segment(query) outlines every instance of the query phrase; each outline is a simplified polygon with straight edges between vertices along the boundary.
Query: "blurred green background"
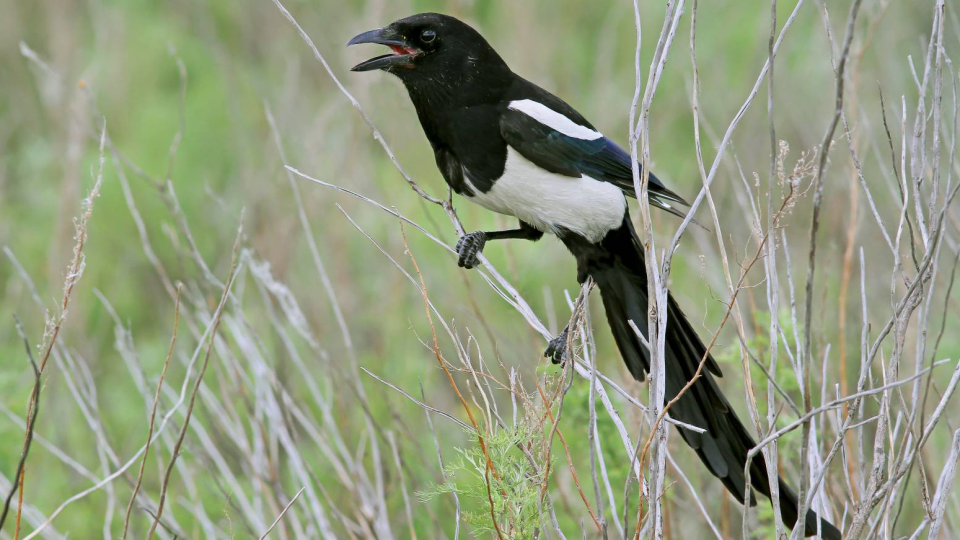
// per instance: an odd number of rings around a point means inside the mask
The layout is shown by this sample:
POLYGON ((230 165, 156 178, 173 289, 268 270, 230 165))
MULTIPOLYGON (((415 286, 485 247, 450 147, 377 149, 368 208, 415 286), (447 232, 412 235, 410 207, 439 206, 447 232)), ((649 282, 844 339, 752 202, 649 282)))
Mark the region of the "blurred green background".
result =
MULTIPOLYGON (((420 201, 399 176, 361 119, 270 0, 31 0, 0 1, 0 241, 34 280, 43 306, 55 313, 74 242, 73 220, 96 175, 98 134, 103 119, 116 150, 153 180, 172 182, 198 249, 220 280, 226 273, 241 209, 246 208, 244 241, 294 292, 323 348, 335 362, 347 352, 311 258, 265 111, 274 113, 289 164, 318 179, 349 188, 395 208, 452 245, 456 238, 443 212, 420 201), (183 119, 184 130, 173 158, 169 150, 183 119), (186 70, 182 116, 179 58, 186 70), (27 59, 24 46, 35 52, 45 65, 27 59)), ((483 33, 515 71, 564 98, 611 138, 626 144, 636 35, 630 1, 501 0, 289 1, 285 4, 388 140, 406 170, 430 193, 445 197, 446 190, 403 87, 387 74, 352 74, 348 67, 371 55, 372 47, 344 48, 350 36, 415 12, 438 11, 464 18, 483 33)), ((84 273, 74 295, 60 342, 88 365, 97 387, 103 425, 125 461, 146 436, 141 399, 115 347, 115 323, 96 291, 106 297, 132 335, 143 370, 153 382, 163 362, 172 327, 173 303, 144 252, 110 156, 91 222, 84 273)), ((408 269, 399 221, 353 197, 298 179, 313 232, 353 336, 359 364, 413 393, 420 379, 440 409, 458 410, 430 351, 420 343, 430 335, 419 292, 345 217, 337 205, 408 269)), ((921 70, 932 18, 932 2, 864 2, 852 55, 846 107, 862 163, 882 214, 894 223, 897 207, 877 89, 882 87, 898 144, 901 95, 911 111, 918 96, 908 58, 921 70)), ((846 304, 838 303, 848 225, 855 224, 855 246, 866 250, 869 294, 880 321, 889 316, 890 258, 861 192, 855 214, 850 212, 852 168, 846 142, 839 130, 827 172, 814 323, 818 350, 832 346, 831 385, 841 340, 851 361, 859 359, 859 287, 854 278, 846 304), (840 312, 847 310, 846 334, 838 332, 840 312)), ((700 2, 697 45, 704 158, 710 166, 720 136, 752 87, 767 54, 771 7, 766 2, 700 2)), ((433 300, 444 317, 475 333, 483 351, 533 376, 545 343, 477 274, 458 269, 452 255, 410 228, 404 230, 433 300)), ((789 165, 821 141, 833 108, 834 82, 820 2, 803 4, 776 61, 776 136, 790 145, 789 165)), ((653 169, 672 189, 692 200, 700 185, 693 138, 689 4, 656 96, 650 125, 653 169)), ((770 158, 765 85, 737 131, 713 189, 732 264, 753 255, 747 195, 738 165, 752 189, 756 172, 765 187, 770 158)), ((569 316, 563 291, 577 292, 573 262, 556 239, 490 245, 485 253, 556 332, 569 316)), ((45 316, 9 257, 0 257, 0 402, 22 417, 33 380, 11 317, 16 312, 33 344, 41 341, 45 316)), ((714 235, 691 227, 674 261, 671 280, 685 310, 705 336, 718 327, 727 296, 714 235)), ((46 377, 37 432, 97 471, 97 442, 55 368, 46 377)), ((179 228, 155 185, 127 168, 130 186, 157 255, 173 281, 198 275, 179 228)), ((45 450, 35 446, 28 467, 26 500, 46 513, 90 482, 67 471, 45 450)), ((675 449, 718 523, 737 536, 740 513, 675 436, 675 449)), ((74 539, 102 534, 102 492, 71 506, 53 524, 74 539)), ((376 413, 397 415, 416 434, 425 428, 422 411, 371 379, 362 379, 376 413)), ((809 217, 809 196, 786 221, 795 286, 801 288, 809 217)), ((594 304, 600 367, 646 402, 646 388, 629 380, 594 304)), ((743 412, 736 336, 731 326, 722 332, 717 355, 726 363, 725 389, 743 412)), ((20 456, 22 428, 0 416, 0 470, 9 480, 20 456)), ((664 2, 643 1, 642 67, 647 70, 663 16, 664 2)), ((703 529, 683 516, 690 501, 679 488, 671 494, 671 537, 697 537, 703 529)), ((469 230, 510 227, 510 220, 455 200, 460 216, 469 230)), ((564 417, 571 434, 585 423, 586 385, 575 385, 564 417)), ((418 509, 442 514, 450 502, 413 500, 419 535, 430 538, 436 522, 418 509)), ((743 299, 748 331, 765 328, 763 291, 759 289, 743 299)), ((411 489, 428 489, 437 479, 433 461, 412 464, 411 489)), ((850 1, 827 1, 835 39, 841 39, 850 1)), ((657 213, 654 224, 662 246, 680 221, 657 213)), ((948 330, 938 356, 957 359, 960 336, 948 330)), ((336 402, 341 415, 361 422, 346 391, 336 402)), ((574 516, 561 511, 561 523, 573 532, 583 513, 574 494, 574 516)), ((464 444, 464 434, 440 423, 445 445, 464 444)), ((226 507, 222 493, 212 488, 202 496, 214 508, 226 507)), ((778 26, 782 26, 795 4, 778 2, 778 26)), ((827 489, 842 495, 844 484, 838 468, 827 489)), ((948 54, 960 59, 956 30, 947 40, 948 54)), ((931 470, 939 471, 943 457, 931 443, 931 470)), ((169 375, 179 388, 184 366, 176 364, 169 375)), ((388 505, 400 515, 403 501, 393 492, 388 505)), ((953 106, 951 84, 945 82, 945 106, 953 106)), ((572 442, 584 453, 584 428, 572 442)), ((325 368, 307 357, 322 381, 325 368)), ((797 466, 789 463, 785 470, 795 483, 797 466)), ((748 282, 761 283, 759 265, 748 282)), ((157 470, 146 481, 155 491, 157 470)), ((697 218, 710 221, 705 204, 697 218)), ((172 508, 188 524, 188 512, 172 508)))

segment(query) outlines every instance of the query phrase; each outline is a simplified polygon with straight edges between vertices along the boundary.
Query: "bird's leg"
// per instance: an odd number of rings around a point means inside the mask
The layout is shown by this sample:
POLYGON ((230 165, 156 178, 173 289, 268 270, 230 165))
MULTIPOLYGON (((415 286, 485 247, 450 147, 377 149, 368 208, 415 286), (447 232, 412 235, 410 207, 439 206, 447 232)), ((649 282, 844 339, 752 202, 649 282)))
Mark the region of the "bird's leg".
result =
POLYGON ((521 221, 518 229, 502 231, 480 231, 464 234, 458 241, 455 248, 459 256, 458 261, 458 266, 469 269, 475 268, 478 264, 477 255, 482 252, 486 242, 490 240, 511 239, 524 239, 534 241, 538 240, 543 236, 543 232, 521 221))
MULTIPOLYGON (((550 358, 553 364, 558 364, 563 365, 566 359, 567 353, 567 343, 570 327, 570 321, 558 335, 558 336, 550 340, 544 353, 544 357, 550 358)), ((584 299, 578 296, 573 312, 576 316, 579 314, 584 299)))
POLYGON ((562 365, 565 360, 569 330, 569 323, 560 333, 557 337, 549 341, 548 346, 544 352, 544 356, 550 359, 553 364, 558 364, 562 365))

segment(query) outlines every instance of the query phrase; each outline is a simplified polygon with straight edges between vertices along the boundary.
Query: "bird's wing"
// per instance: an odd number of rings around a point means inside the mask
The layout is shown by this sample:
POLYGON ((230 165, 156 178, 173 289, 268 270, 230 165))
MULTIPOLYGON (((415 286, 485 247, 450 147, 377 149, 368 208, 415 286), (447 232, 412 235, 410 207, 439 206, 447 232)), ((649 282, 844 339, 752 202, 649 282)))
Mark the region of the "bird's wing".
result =
MULTIPOLYGON (((532 100, 513 101, 501 115, 500 124, 501 133, 506 142, 527 159, 542 168, 554 173, 574 177, 586 176, 617 185, 627 196, 636 197, 634 187, 630 155, 615 143, 589 126, 584 125, 542 104, 532 100)), ((676 205, 690 206, 680 196, 667 188, 651 173, 649 177, 649 189, 650 203, 681 217, 685 215, 676 205)))

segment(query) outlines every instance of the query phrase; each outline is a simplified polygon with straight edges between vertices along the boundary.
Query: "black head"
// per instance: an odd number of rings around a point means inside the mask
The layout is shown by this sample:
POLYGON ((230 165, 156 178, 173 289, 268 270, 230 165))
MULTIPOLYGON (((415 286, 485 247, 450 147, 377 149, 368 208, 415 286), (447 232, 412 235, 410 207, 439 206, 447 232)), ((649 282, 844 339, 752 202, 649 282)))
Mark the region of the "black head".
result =
POLYGON ((392 53, 372 58, 353 67, 352 71, 384 70, 397 76, 406 83, 416 82, 418 86, 431 84, 452 87, 493 77, 501 77, 510 70, 500 57, 480 34, 470 26, 451 16, 433 13, 423 13, 399 20, 383 28, 362 33, 349 41, 348 45, 371 43, 386 45, 392 49, 392 53))

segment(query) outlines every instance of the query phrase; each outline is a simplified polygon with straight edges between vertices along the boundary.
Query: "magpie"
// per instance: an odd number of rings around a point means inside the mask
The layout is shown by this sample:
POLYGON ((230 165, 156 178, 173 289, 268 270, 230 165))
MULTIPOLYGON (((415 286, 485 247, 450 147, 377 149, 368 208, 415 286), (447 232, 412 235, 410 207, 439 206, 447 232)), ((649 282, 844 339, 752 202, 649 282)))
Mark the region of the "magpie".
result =
MULTIPOLYGON (((350 40, 348 45, 372 43, 388 46, 391 52, 353 66, 355 72, 382 70, 397 76, 407 89, 442 176, 455 193, 492 211, 519 219, 519 228, 502 231, 478 231, 463 235, 456 246, 459 267, 473 268, 487 241, 505 239, 539 240, 546 232, 556 235, 576 259, 579 283, 591 278, 598 285, 609 326, 621 355, 633 377, 642 382, 649 369, 649 354, 630 326, 630 320, 646 335, 648 299, 644 255, 629 214, 626 196, 635 197, 631 156, 599 131, 567 103, 513 72, 502 58, 475 29, 453 17, 431 12, 401 19, 385 27, 362 33, 350 40)), ((718 363, 708 354, 704 373, 670 409, 675 419, 707 430, 703 434, 680 427, 679 434, 738 501, 743 503, 745 485, 744 468, 749 450, 756 444, 713 378, 723 376, 718 363)), ((665 398, 673 399, 694 375, 707 349, 672 296, 667 299, 665 398)), ((649 175, 649 204, 681 217, 688 204, 653 175, 649 175)), ((783 479, 779 479, 782 519, 791 529, 798 520, 798 498, 783 479)), ((840 530, 811 511, 804 518, 805 536, 820 534, 828 540, 840 540, 840 530)), ((771 496, 763 455, 756 455, 749 469, 755 491, 771 496)), ((562 362, 568 328, 550 343, 545 354, 555 362, 562 362)), ((753 493, 748 504, 757 504, 753 493)))

